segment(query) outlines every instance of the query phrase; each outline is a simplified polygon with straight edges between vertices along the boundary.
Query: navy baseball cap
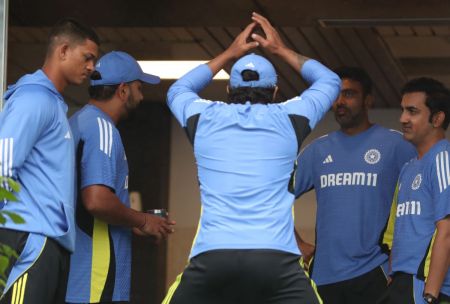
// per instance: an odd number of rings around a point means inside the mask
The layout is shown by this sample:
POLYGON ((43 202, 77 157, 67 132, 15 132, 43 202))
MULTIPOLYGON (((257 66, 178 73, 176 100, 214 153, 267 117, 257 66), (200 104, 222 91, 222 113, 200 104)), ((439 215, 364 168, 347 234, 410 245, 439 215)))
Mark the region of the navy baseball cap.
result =
POLYGON ((245 87, 254 87, 271 88, 276 86, 277 82, 277 75, 274 66, 265 58, 253 53, 240 58, 233 66, 231 70, 230 79, 230 88, 245 87), (259 75, 259 79, 250 81, 243 81, 241 73, 245 70, 251 70, 257 72, 259 75))
POLYGON ((151 84, 158 84, 160 81, 160 77, 153 75, 144 73, 135 59, 127 53, 119 51, 113 51, 106 54, 100 58, 95 67, 95 69, 100 75, 100 79, 92 77, 90 82, 91 86, 106 85, 114 85, 139 80, 151 84))

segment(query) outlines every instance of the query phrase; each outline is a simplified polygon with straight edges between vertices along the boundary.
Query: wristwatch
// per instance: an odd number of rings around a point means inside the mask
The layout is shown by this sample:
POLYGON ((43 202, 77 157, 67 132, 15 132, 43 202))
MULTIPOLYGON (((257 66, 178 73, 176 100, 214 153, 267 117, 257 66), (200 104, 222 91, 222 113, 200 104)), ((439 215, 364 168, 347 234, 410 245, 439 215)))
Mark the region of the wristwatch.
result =
POLYGON ((438 299, 434 296, 428 293, 427 293, 423 295, 423 300, 424 298, 425 303, 432 304, 436 304, 438 303, 438 299))

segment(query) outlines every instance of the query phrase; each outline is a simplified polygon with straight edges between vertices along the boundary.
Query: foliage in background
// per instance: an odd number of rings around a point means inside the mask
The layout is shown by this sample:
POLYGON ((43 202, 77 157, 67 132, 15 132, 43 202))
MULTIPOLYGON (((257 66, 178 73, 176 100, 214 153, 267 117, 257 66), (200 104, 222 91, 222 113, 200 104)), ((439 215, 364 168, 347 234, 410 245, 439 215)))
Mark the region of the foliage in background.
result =
MULTIPOLYGON (((7 278, 5 272, 8 267, 11 258, 17 259, 18 257, 17 253, 10 247, 4 244, 0 244, 0 290, 3 290, 6 285, 7 278)), ((19 192, 20 188, 19 184, 12 179, 0 176, 0 202, 8 201, 8 203, 17 201, 17 197, 13 194, 19 192)), ((4 225, 7 220, 11 220, 17 224, 21 224, 25 222, 23 218, 19 215, 12 212, 6 211, 0 209, 0 225, 4 225)))

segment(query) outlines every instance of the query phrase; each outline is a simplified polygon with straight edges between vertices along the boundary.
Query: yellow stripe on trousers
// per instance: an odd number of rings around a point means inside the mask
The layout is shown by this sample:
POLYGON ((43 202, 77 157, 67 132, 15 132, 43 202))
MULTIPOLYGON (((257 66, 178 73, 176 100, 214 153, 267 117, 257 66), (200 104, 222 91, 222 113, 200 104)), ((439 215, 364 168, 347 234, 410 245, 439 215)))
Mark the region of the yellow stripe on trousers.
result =
POLYGON ((316 294, 317 300, 318 300, 320 304, 323 304, 323 302, 318 292, 317 287, 315 283, 310 277, 308 272, 304 271, 304 264, 303 257, 301 257, 299 261, 300 266, 301 268, 304 272, 306 276, 309 280, 312 288, 313 288, 314 293, 316 294))
POLYGON ((13 286, 12 296, 11 300, 11 304, 23 304, 25 291, 28 275, 28 273, 26 273, 16 281, 13 286))
POLYGON ((182 273, 178 275, 175 281, 171 286, 168 291, 166 296, 162 302, 162 304, 169 304, 172 298, 175 291, 179 285, 182 277, 183 273, 182 273))
POLYGON ((96 303, 100 302, 101 296, 104 289, 108 273, 110 261, 110 242, 108 230, 108 224, 99 220, 94 219, 94 226, 93 231, 92 242, 92 264, 91 273, 90 296, 90 303, 96 303))

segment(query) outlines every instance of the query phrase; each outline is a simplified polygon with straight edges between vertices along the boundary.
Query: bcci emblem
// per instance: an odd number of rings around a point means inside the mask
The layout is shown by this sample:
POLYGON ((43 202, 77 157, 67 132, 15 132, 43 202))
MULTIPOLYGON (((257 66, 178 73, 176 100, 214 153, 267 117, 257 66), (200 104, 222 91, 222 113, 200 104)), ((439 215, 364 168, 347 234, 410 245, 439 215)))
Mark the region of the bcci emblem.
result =
POLYGON ((381 157, 381 156, 380 152, 376 149, 371 149, 366 152, 364 157, 365 161, 369 164, 374 164, 378 163, 381 157))
POLYGON ((422 179, 422 178, 421 174, 418 174, 414 179, 411 186, 413 190, 415 190, 419 189, 422 179))

